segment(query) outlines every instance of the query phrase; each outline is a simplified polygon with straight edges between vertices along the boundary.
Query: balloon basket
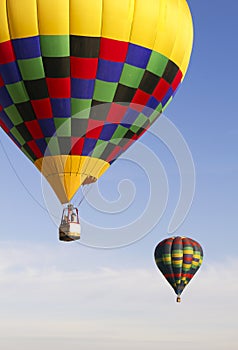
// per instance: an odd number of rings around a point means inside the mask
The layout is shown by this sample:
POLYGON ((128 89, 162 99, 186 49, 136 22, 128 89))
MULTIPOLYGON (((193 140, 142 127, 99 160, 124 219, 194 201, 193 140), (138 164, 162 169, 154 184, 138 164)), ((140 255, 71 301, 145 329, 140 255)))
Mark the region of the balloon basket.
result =
POLYGON ((69 205, 65 208, 64 208, 62 216, 61 223, 59 227, 59 239, 60 241, 69 242, 73 241, 81 239, 80 238, 81 230, 81 226, 79 220, 78 209, 73 206, 74 205, 68 204, 69 205))

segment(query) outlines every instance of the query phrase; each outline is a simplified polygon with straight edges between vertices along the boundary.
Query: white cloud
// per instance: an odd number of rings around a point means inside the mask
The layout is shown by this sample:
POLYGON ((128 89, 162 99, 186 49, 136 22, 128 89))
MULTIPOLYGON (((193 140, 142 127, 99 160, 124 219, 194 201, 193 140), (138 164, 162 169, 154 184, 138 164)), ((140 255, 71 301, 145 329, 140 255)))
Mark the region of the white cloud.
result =
POLYGON ((237 328, 238 324, 236 312, 237 308, 238 280, 237 274, 238 260, 228 260, 210 265, 204 265, 184 293, 182 304, 176 304, 173 291, 152 263, 150 270, 143 269, 109 268, 99 266, 97 270, 81 268, 76 269, 70 264, 71 258, 70 253, 62 256, 63 260, 56 265, 55 261, 59 261, 59 253, 49 248, 34 246, 10 246, 6 244, 0 250, 0 344, 6 350, 21 350, 57 348, 57 350, 76 349, 80 347, 85 350, 99 349, 152 350, 155 346, 164 347, 168 350, 175 348, 186 350, 202 348, 212 350, 236 350, 238 341, 237 328))

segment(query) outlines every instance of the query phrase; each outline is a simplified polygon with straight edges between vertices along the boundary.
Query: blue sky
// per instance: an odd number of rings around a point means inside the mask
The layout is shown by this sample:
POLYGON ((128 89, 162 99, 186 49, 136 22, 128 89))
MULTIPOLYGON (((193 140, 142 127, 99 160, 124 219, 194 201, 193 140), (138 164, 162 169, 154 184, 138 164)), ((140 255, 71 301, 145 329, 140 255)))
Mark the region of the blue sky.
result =
MULTIPOLYGON (((160 221, 148 235, 136 243, 120 249, 95 249, 78 244, 62 244, 57 239, 57 228, 47 212, 36 203, 18 180, 1 147, 1 210, 0 279, 1 291, 0 342, 4 349, 36 349, 53 347, 64 350, 70 346, 73 350, 81 346, 84 350, 99 349, 151 349, 157 346, 164 346, 168 349, 198 349, 235 350, 237 346, 237 320, 236 316, 238 284, 237 230, 238 164, 237 160, 238 142, 238 123, 236 107, 237 80, 238 76, 235 62, 238 58, 238 51, 236 41, 238 4, 234 1, 201 1, 189 0, 194 22, 195 38, 190 67, 182 86, 174 100, 165 113, 183 135, 192 153, 196 171, 196 191, 191 211, 175 234, 191 236, 204 246, 205 258, 203 266, 184 293, 182 305, 175 305, 173 292, 154 265, 153 258, 154 246, 167 235, 168 227, 179 196, 179 174, 173 157, 162 143, 155 143, 152 134, 144 135, 142 145, 149 146, 159 159, 167 176, 169 191, 167 207, 160 221)), ((117 187, 120 177, 132 180, 136 188, 136 201, 130 210, 117 215, 100 216, 93 211, 86 202, 82 208, 82 215, 86 220, 93 212, 100 225, 113 219, 118 224, 126 222, 143 210, 143 199, 148 195, 149 187, 142 170, 125 160, 119 160, 100 181, 100 189, 107 200, 116 200, 118 196, 117 187)), ((13 163, 21 180, 40 203, 45 206, 42 196, 41 178, 30 162, 22 156, 1 131, 1 141, 13 163)), ((126 187, 126 194, 132 187, 126 187)))

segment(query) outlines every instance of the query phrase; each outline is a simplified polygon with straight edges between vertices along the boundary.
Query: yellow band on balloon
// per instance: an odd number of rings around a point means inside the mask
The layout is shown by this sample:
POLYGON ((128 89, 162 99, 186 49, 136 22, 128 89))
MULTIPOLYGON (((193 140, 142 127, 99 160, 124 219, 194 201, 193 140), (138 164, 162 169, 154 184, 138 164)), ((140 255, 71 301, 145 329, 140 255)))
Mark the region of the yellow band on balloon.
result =
POLYGON ((69 8, 70 0, 38 0, 38 14, 39 30, 41 35, 69 35, 70 31, 69 29, 70 23, 70 19, 69 8))
POLYGON ((70 34, 73 35, 84 36, 99 37, 101 36, 102 20, 102 6, 103 0, 89 0, 85 1, 71 0, 70 3, 70 34))
POLYGON ((0 43, 10 40, 10 36, 8 22, 7 13, 6 0, 1 0, 0 3, 0 43))
POLYGON ((25 38, 35 36, 39 34, 38 27, 37 1, 27 0, 16 1, 14 0, 7 0, 7 15, 10 35, 11 39, 25 38))
POLYGON ((193 38, 193 27, 191 14, 186 0, 89 0, 85 1, 73 0, 23 0, 19 1, 13 0, 0 0, 0 43, 11 39, 31 37, 38 35, 72 35, 98 37, 103 37, 121 41, 129 42, 155 51, 165 56, 176 64, 181 70, 184 76, 187 69, 191 53, 193 38))
POLYGON ((61 203, 68 203, 73 197, 81 185, 95 182, 108 169, 110 165, 109 163, 103 160, 86 156, 66 155, 59 155, 55 156, 48 156, 39 159, 35 161, 35 165, 45 177, 53 189, 61 203))

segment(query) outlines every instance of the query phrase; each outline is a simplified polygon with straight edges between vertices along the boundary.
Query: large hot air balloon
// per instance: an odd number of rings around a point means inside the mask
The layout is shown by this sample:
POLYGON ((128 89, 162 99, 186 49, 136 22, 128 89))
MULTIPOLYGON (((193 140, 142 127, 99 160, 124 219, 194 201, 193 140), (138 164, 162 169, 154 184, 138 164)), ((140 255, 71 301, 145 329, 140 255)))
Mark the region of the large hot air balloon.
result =
POLYGON ((186 1, 182 0, 31 0, 0 0, 0 125, 15 143, 43 174, 52 187, 61 203, 68 203, 81 185, 95 182, 109 167, 113 161, 147 130, 172 99, 186 73, 192 48, 193 34, 192 18, 186 1), (97 106, 106 104, 102 110, 97 106))
POLYGON ((159 243, 156 248, 154 253, 156 265, 162 273, 174 290, 177 295, 177 302, 182 301, 180 296, 184 289, 193 277, 200 267, 202 263, 203 257, 203 252, 202 248, 199 243, 194 240, 190 238, 182 237, 171 237, 173 238, 168 238, 159 243))

